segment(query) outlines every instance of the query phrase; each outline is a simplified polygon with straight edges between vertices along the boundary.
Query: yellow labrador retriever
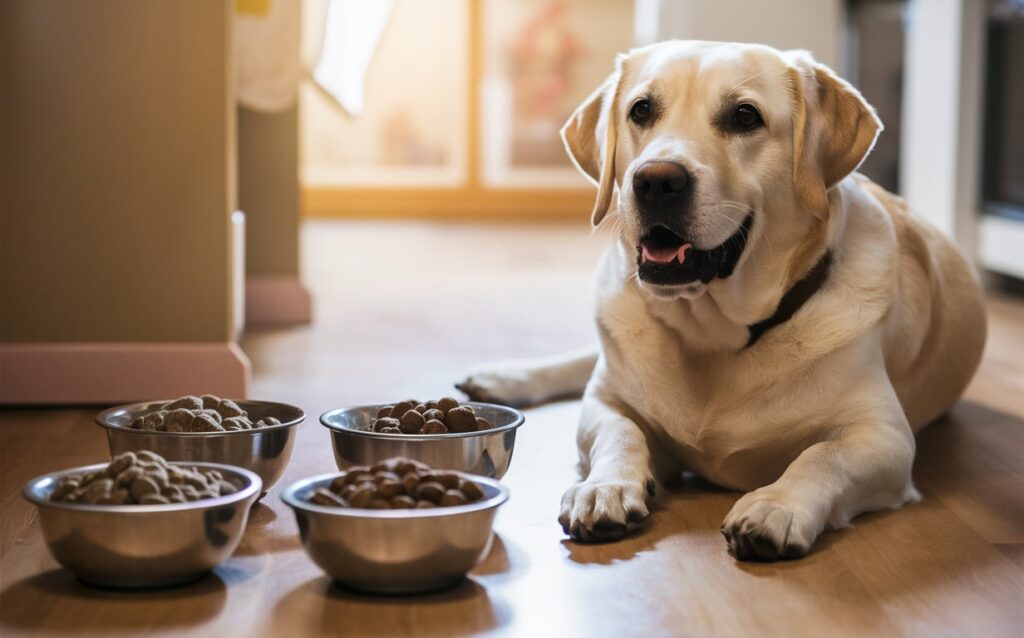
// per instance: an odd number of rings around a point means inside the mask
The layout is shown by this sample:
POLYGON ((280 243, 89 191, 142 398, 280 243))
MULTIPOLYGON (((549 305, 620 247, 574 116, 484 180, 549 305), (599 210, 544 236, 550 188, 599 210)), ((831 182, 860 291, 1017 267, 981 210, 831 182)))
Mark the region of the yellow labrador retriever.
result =
POLYGON ((954 404, 977 368, 986 335, 981 291, 973 271, 950 242, 907 210, 902 200, 855 173, 883 126, 857 90, 801 50, 783 52, 764 46, 675 40, 641 48, 619 57, 613 75, 581 105, 562 131, 572 160, 599 188, 592 223, 617 218, 618 239, 605 255, 596 275, 596 314, 601 350, 547 361, 500 364, 473 370, 459 386, 473 397, 516 403, 533 403, 585 389, 578 437, 583 480, 564 493, 559 521, 572 538, 591 541, 621 538, 648 515, 647 501, 659 476, 688 469, 720 485, 745 491, 722 524, 730 550, 737 558, 771 560, 803 556, 824 529, 842 527, 863 511, 898 507, 919 497, 910 479, 917 431, 954 404))

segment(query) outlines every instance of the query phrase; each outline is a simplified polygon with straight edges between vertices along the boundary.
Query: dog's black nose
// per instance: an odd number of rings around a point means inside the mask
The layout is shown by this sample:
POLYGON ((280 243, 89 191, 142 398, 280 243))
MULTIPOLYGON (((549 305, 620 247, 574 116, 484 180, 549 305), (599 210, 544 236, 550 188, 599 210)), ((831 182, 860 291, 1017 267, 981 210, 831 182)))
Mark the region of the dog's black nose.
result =
POLYGON ((645 163, 636 170, 633 177, 633 185, 634 195, 642 211, 656 214, 661 213, 681 212, 682 207, 686 204, 691 190, 690 186, 691 182, 689 172, 680 164, 669 161, 650 161, 645 163))

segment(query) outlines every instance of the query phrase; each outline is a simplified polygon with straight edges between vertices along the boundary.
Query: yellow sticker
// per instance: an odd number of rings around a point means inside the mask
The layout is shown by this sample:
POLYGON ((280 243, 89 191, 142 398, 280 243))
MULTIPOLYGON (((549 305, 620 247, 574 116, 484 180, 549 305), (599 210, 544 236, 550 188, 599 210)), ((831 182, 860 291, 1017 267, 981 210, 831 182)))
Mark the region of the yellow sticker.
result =
POLYGON ((247 15, 259 17, 266 16, 269 12, 271 0, 236 0, 235 4, 236 8, 236 13, 240 15, 247 15))

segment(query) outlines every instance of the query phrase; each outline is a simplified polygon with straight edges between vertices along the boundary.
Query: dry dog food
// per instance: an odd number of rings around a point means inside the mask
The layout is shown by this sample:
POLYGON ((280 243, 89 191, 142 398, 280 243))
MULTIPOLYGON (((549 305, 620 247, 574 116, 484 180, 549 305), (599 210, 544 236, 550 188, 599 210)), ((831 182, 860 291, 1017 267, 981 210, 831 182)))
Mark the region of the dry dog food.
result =
POLYGON ((211 432, 244 430, 281 424, 279 420, 273 417, 266 417, 254 422, 249 417, 246 411, 239 407, 234 401, 206 394, 201 396, 185 396, 166 403, 161 409, 138 417, 133 420, 130 427, 141 430, 165 432, 211 432))
POLYGON ((493 425, 484 418, 476 416, 472 407, 468 405, 461 405, 455 398, 445 397, 436 401, 418 402, 414 400, 407 400, 380 409, 371 426, 374 432, 397 434, 423 434, 462 433, 490 429, 493 425))
POLYGON ((441 507, 462 505, 480 500, 485 496, 480 486, 454 472, 435 470, 420 462, 403 458, 395 458, 369 466, 354 466, 334 479, 327 488, 319 488, 310 496, 309 501, 318 505, 367 509, 401 509, 441 507))
POLYGON ((83 474, 66 476, 60 480, 49 498, 53 501, 88 504, 109 504, 116 505, 181 503, 222 496, 237 492, 237 488, 216 470, 201 470, 170 464, 158 454, 150 451, 123 452, 114 457, 109 465, 104 468, 83 474))

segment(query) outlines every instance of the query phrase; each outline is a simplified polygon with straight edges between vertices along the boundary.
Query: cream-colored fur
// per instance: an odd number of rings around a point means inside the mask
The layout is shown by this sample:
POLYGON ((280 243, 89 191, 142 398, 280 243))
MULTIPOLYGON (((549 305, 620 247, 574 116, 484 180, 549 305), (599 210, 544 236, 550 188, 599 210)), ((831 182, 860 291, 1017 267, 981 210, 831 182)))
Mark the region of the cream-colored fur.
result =
POLYGON ((678 41, 648 46, 619 57, 615 74, 579 108, 563 132, 570 155, 600 189, 592 219, 618 226, 619 238, 602 259, 595 281, 599 352, 540 362, 513 362, 478 368, 459 385, 472 396, 514 403, 532 403, 585 389, 579 431, 582 481, 565 492, 560 520, 569 535, 582 540, 615 540, 648 516, 647 500, 657 478, 687 469, 723 486, 745 491, 722 525, 731 551, 739 558, 776 559, 804 555, 822 530, 843 526, 863 511, 897 507, 918 497, 911 480, 915 432, 949 408, 973 376, 984 344, 985 322, 980 288, 970 267, 947 239, 907 211, 903 201, 853 172, 869 151, 882 126, 858 92, 804 52, 780 52, 764 46, 678 41), (736 232, 749 212, 754 225, 735 271, 727 278, 676 286, 654 286, 637 277, 637 248, 643 229, 631 183, 636 168, 653 159, 682 163, 693 177, 695 196, 688 214, 696 247, 710 250, 736 232), (810 271, 827 249, 834 257, 825 283, 790 320, 769 330, 748 349, 748 326, 771 316, 785 292, 810 271), (750 135, 731 135, 714 124, 719 114, 739 102, 757 105, 766 127, 750 135), (638 96, 650 96, 659 105, 653 126, 637 127, 626 115, 638 96))

